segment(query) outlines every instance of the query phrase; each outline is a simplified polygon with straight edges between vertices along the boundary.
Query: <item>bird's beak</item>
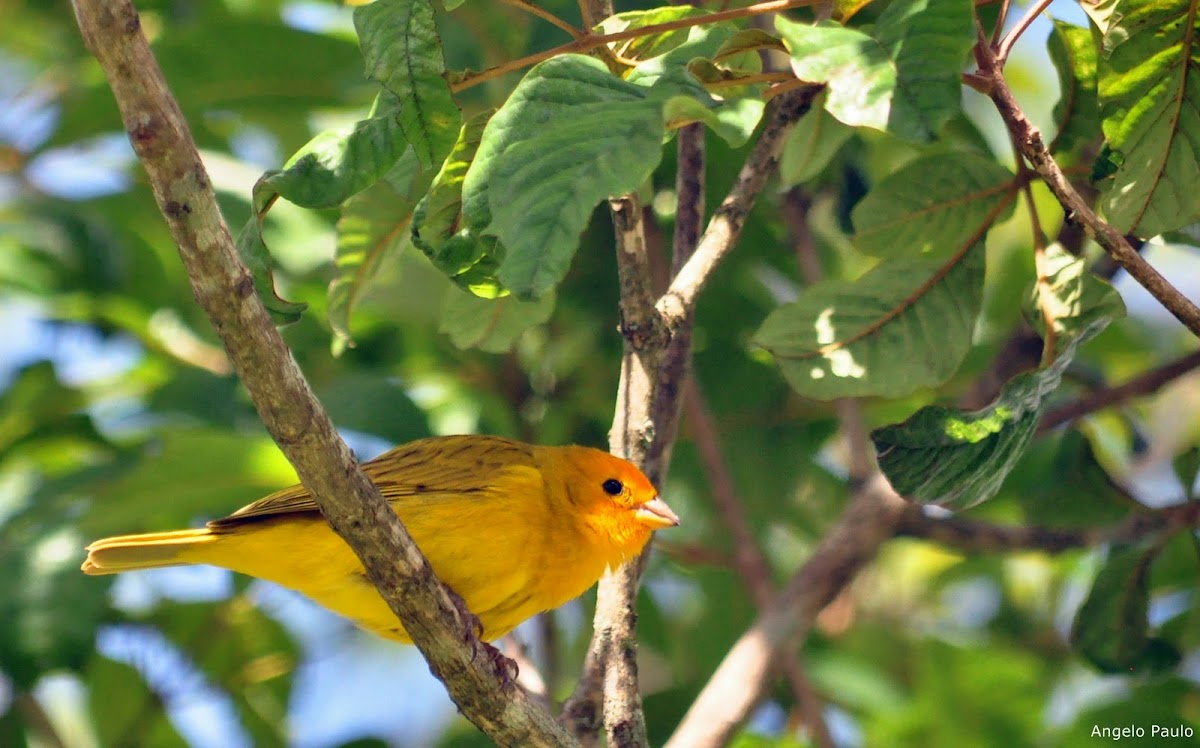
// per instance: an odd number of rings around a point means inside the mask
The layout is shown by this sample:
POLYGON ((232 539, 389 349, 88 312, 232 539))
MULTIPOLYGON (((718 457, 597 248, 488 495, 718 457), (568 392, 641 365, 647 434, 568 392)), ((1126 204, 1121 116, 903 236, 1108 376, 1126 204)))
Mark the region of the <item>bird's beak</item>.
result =
POLYGON ((655 498, 637 507, 634 511, 635 518, 641 523, 654 530, 677 526, 680 522, 679 518, 661 498, 655 498))

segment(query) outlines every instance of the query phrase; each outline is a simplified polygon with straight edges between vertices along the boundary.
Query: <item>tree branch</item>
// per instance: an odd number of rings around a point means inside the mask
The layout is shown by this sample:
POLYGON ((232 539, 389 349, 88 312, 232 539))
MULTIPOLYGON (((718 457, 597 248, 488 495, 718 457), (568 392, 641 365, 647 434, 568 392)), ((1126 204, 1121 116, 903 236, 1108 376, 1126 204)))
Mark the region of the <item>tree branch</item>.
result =
MULTIPOLYGON (((760 549, 742 510, 733 476, 723 456, 717 427, 694 377, 689 377, 685 388, 684 407, 696 447, 706 474, 715 506, 723 524, 728 530, 734 547, 733 560, 734 568, 748 588, 758 610, 766 610, 775 594, 770 566, 760 549)), ((823 717, 821 701, 797 658, 786 657, 782 665, 783 673, 789 683, 803 720, 818 748, 832 748, 835 744, 823 717)))
POLYGON ((75 12, 85 42, 105 71, 136 153, 143 164, 188 273, 196 299, 214 325, 265 426, 294 467, 332 527, 358 555, 371 579, 466 716, 501 745, 569 746, 574 741, 520 688, 503 690, 491 648, 476 639, 471 619, 440 583, 395 514, 360 469, 315 396, 254 291, 252 276, 240 260, 187 126, 142 33, 138 15, 128 0, 75 0, 75 12))
POLYGON ((1096 411, 1121 403, 1133 398, 1154 393, 1167 384, 1195 370, 1200 367, 1200 349, 1168 363, 1150 370, 1120 385, 1095 391, 1074 401, 1044 413, 1038 427, 1038 433, 1043 433, 1096 411))
POLYGON ((1042 178, 1066 211, 1068 220, 1080 223, 1089 237, 1094 240, 1152 295, 1196 336, 1200 338, 1200 308, 1184 296, 1163 276, 1140 255, 1118 231, 1100 219, 1074 188, 1045 146, 1040 132, 1021 110, 1004 78, 1002 67, 984 38, 974 47, 981 74, 990 82, 990 96, 1022 154, 1042 178))
POLYGON ((1054 553, 1097 546, 1106 543, 1127 543, 1165 532, 1169 533, 1184 528, 1195 528, 1200 522, 1200 502, 1193 501, 1162 508, 1134 513, 1116 525, 1107 528, 1057 529, 1034 526, 1007 526, 956 517, 937 518, 926 516, 921 506, 911 505, 905 510, 897 527, 897 536, 923 539, 969 554, 1033 550, 1054 553))
POLYGON ((823 538, 812 555, 771 604, 733 646, 690 708, 667 744, 667 748, 717 748, 725 745, 765 695, 783 658, 794 652, 810 630, 816 617, 875 555, 882 544, 892 536, 907 504, 895 494, 881 473, 876 472, 863 485, 836 523, 823 538))
POLYGON ((766 181, 777 165, 779 151, 792 124, 807 111, 822 86, 809 85, 782 94, 774 99, 764 128, 729 193, 714 213, 694 253, 674 277, 668 290, 657 302, 656 308, 668 332, 685 319, 695 307, 696 300, 715 267, 735 245, 747 217, 766 181))

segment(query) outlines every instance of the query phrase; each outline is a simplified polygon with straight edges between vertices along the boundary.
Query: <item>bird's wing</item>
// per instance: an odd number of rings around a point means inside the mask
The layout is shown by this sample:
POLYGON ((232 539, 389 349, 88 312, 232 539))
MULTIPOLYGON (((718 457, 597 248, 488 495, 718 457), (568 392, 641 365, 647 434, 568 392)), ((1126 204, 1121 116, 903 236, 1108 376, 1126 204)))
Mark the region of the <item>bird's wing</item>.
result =
MULTIPOLYGON (((421 440, 400 446, 362 465, 363 470, 389 502, 419 495, 432 500, 440 496, 458 496, 486 491, 500 479, 508 466, 534 466, 534 448, 528 444, 498 437, 484 436, 447 436, 421 440)), ((296 485, 277 492, 243 507, 229 516, 209 522, 209 527, 217 530, 256 521, 292 514, 318 512, 319 508, 303 485, 296 485)))

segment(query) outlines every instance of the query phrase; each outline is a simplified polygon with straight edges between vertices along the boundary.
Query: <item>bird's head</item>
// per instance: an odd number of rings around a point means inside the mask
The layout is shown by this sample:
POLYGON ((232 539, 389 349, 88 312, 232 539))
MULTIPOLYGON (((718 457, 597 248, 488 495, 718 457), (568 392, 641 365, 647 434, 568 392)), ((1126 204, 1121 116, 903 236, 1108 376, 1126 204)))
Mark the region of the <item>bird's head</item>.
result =
POLYGON ((679 525, 679 518, 661 498, 650 480, 632 463, 603 451, 584 447, 563 447, 561 452, 567 489, 571 501, 587 526, 613 546, 615 560, 624 560, 640 552, 653 531, 679 525))

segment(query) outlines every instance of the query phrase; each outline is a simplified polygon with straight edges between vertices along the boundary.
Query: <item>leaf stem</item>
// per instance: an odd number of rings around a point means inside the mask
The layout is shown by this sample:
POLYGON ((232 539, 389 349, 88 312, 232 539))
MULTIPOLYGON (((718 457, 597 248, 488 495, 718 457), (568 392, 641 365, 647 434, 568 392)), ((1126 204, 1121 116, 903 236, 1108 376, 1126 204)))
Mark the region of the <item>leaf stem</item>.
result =
POLYGON ((577 40, 586 36, 585 32, 573 26, 547 10, 526 0, 500 0, 504 3, 522 10, 548 22, 563 30, 577 40))
POLYGON ((522 69, 562 54, 586 52, 609 43, 628 40, 696 26, 777 12, 816 4, 819 0, 772 0, 745 7, 713 12, 708 14, 601 35, 587 34, 570 43, 514 60, 509 61, 467 77, 451 85, 452 92, 458 92, 514 71, 522 69))
MULTIPOLYGON (((1030 6, 1026 12, 1000 42, 996 49, 996 58, 999 66, 1003 67, 1013 47, 1020 37, 1040 14, 1051 4, 1052 0, 1039 0, 1030 6)), ((1001 30, 1003 23, 1003 14, 997 26, 997 30, 1001 30)), ((1007 11, 1008 0, 1006 0, 1003 8, 1007 11)))

